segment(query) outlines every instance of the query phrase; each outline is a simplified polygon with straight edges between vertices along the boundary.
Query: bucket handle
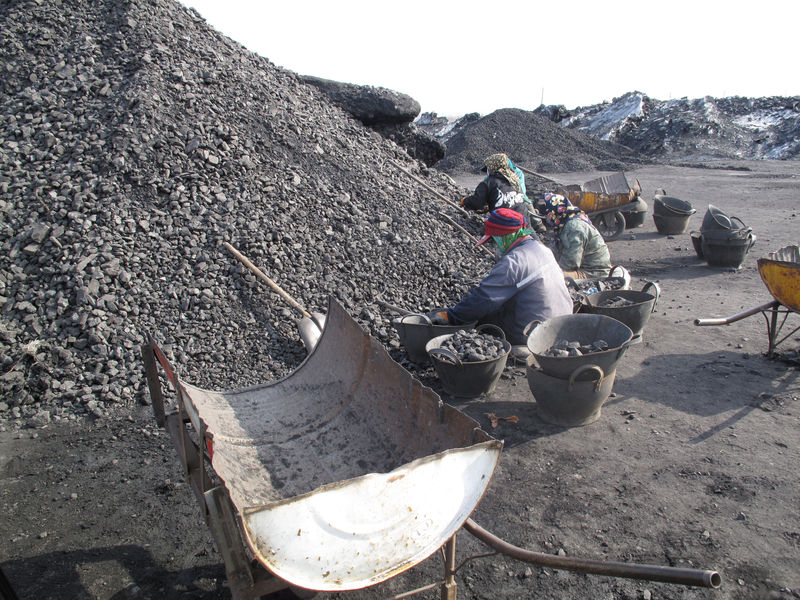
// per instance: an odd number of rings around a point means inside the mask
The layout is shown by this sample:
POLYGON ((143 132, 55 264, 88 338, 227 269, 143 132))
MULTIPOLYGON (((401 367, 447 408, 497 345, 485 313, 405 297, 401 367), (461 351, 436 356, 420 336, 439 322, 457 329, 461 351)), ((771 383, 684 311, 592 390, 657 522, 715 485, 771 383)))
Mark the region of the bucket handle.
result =
POLYGON ((737 216, 729 216, 729 219, 732 221, 736 220, 737 221, 741 224, 743 230, 744 229, 750 229, 742 220, 742 219, 737 216))
POLYGON ((523 335, 527 337, 529 336, 529 335, 535 328, 536 327, 542 323, 542 321, 538 320, 533 320, 527 324, 524 328, 523 331, 523 335))
POLYGON ((756 241, 757 237, 754 233, 750 232, 749 236, 750 238, 750 243, 748 247, 748 253, 751 248, 752 248, 756 241))
MULTIPOLYGON (((459 367, 462 366, 462 361, 454 353, 449 350, 445 348, 434 348, 428 351, 429 356, 441 355, 447 359, 447 360, 442 361, 454 364, 459 367)), ((441 358, 438 360, 442 360, 441 358)))
POLYGON ((651 312, 655 312, 655 308, 661 293, 660 286, 655 282, 651 281, 647 281, 643 287, 642 287, 641 291, 647 293, 652 288, 653 292, 649 292, 654 296, 654 301, 653 306, 651 312))
POLYGON ((405 319, 409 317, 421 317, 425 323, 422 324, 427 324, 428 327, 433 327, 433 324, 427 314, 421 313, 407 313, 399 318, 399 322, 402 324, 405 324, 405 319))
POLYGON ((577 377, 584 372, 592 370, 600 376, 596 379, 594 389, 598 392, 605 375, 601 367, 594 364, 585 364, 576 368, 571 374, 568 382, 567 391, 571 391, 577 377))
POLYGON ((479 325, 475 328, 476 332, 481 333, 485 330, 489 329, 490 330, 494 330, 500 334, 494 337, 499 337, 505 341, 506 339, 505 332, 498 326, 491 323, 487 323, 479 325))

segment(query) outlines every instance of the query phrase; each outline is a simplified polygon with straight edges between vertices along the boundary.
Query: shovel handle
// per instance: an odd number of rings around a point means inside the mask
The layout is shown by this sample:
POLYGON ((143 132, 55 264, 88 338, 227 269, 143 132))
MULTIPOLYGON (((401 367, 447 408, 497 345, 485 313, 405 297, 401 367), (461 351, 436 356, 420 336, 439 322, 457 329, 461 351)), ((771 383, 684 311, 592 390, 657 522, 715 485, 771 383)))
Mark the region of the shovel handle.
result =
POLYGON ((222 244, 243 264, 254 273, 257 277, 263 281, 279 295, 293 308, 298 311, 301 315, 310 319, 322 329, 316 318, 309 313, 295 300, 271 279, 261 271, 249 260, 231 245, 227 241, 222 244))

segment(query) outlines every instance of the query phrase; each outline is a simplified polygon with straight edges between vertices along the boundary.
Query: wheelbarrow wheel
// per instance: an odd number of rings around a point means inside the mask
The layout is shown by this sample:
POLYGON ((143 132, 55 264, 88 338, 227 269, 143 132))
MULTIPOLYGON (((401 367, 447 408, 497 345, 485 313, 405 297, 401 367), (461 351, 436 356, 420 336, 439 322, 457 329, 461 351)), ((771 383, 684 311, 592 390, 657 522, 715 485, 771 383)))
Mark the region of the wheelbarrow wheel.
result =
POLYGON ((619 211, 610 211, 599 214, 592 220, 595 226, 607 242, 615 239, 621 235, 625 228, 625 222, 624 215, 619 211))

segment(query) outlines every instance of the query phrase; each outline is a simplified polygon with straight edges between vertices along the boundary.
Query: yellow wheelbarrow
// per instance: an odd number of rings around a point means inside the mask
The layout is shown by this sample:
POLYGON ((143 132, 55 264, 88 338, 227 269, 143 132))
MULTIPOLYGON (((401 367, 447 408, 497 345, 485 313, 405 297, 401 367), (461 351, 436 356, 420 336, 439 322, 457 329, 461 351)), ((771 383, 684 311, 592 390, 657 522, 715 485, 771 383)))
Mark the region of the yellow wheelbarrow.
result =
POLYGON ((761 278, 773 298, 773 300, 731 316, 722 318, 697 318, 694 325, 705 326, 726 325, 759 313, 765 316, 768 338, 767 356, 773 356, 778 345, 784 342, 799 330, 800 326, 795 327, 786 333, 783 329, 787 329, 786 322, 790 313, 800 313, 800 245, 787 246, 758 259, 757 264, 761 278))

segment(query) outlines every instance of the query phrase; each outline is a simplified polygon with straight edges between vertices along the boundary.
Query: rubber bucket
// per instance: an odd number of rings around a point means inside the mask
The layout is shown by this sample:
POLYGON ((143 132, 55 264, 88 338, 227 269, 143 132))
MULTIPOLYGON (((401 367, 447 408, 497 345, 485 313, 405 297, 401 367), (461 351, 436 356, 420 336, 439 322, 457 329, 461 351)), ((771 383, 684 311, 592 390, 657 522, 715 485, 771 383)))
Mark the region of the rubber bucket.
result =
POLYGON ((612 317, 629 327, 633 333, 631 344, 640 343, 643 329, 655 308, 660 292, 659 286, 653 282, 647 282, 641 291, 629 290, 605 291, 583 296, 581 300, 581 311, 590 314, 598 314, 612 317), (634 303, 619 307, 607 306, 602 306, 606 301, 619 297, 634 303))
POLYGON ((506 340, 501 328, 487 324, 477 327, 476 331, 482 331, 490 328, 499 332, 502 339, 504 351, 500 356, 489 360, 481 361, 462 362, 457 356, 448 350, 441 347, 453 334, 442 335, 429 340, 426 345, 426 350, 442 385, 444 392, 451 396, 466 398, 474 398, 493 391, 506 365, 511 349, 511 344, 506 340))
POLYGON ((745 257, 756 241, 756 236, 751 232, 747 232, 747 235, 736 235, 721 239, 711 238, 703 234, 702 241, 702 254, 709 265, 718 267, 733 268, 739 268, 744 261, 745 257))
POLYGON ((614 318, 605 315, 578 313, 554 317, 539 324, 530 333, 527 340, 527 346, 536 362, 545 374, 564 379, 568 379, 577 368, 586 364, 594 364, 609 373, 615 370, 617 362, 622 358, 633 337, 633 332, 628 326, 614 318), (560 339, 579 342, 583 346, 603 339, 607 344, 609 349, 578 356, 548 356, 544 354, 560 339))
POLYGON ((543 421, 562 426, 583 426, 600 419, 602 406, 608 398, 612 390, 616 372, 612 370, 606 375, 599 366, 592 364, 585 364, 576 368, 567 379, 550 376, 536 367, 533 360, 529 360, 527 366, 527 377, 530 390, 536 402, 538 414, 543 421), (591 377, 584 381, 586 375, 591 377))
POLYGON ((682 215, 675 213, 671 215, 660 215, 653 212, 653 219, 659 234, 666 235, 675 235, 684 233, 687 228, 692 214, 682 215))
POLYGON ((702 233, 698 231, 692 231, 690 235, 693 247, 698 258, 704 258, 702 250, 702 233))
POLYGON ((696 211, 689 202, 670 196, 655 196, 654 203, 653 213, 662 216, 692 216, 696 211))
POLYGON ((701 226, 701 232, 705 234, 716 231, 727 231, 741 229, 747 229, 747 227, 739 217, 733 216, 729 216, 716 206, 709 204, 701 226))
POLYGON ((475 321, 461 325, 433 325, 427 315, 413 313, 391 320, 399 336, 401 345, 405 348, 410 360, 419 364, 429 364, 429 357, 425 348, 428 341, 435 337, 453 333, 458 330, 475 328, 475 321))
POLYGON ((646 217, 648 206, 646 202, 640 198, 632 203, 630 209, 622 212, 626 224, 626 228, 635 228, 643 226, 646 217))

